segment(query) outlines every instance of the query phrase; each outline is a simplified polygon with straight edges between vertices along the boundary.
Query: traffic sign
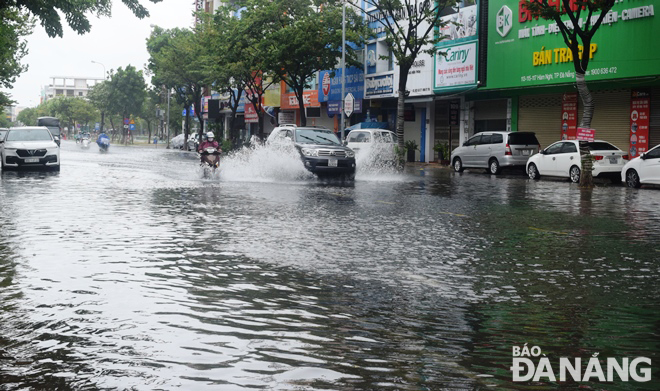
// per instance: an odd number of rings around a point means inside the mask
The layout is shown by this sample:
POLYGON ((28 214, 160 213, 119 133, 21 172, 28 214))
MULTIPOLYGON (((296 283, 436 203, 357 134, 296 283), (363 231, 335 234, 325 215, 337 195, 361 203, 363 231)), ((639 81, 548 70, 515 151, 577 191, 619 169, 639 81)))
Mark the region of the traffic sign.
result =
POLYGON ((135 124, 135 122, 132 118, 129 122, 129 124, 135 124))
POLYGON ((96 122, 95 125, 95 130, 100 130, 100 123, 96 122))
POLYGON ((124 118, 124 125, 128 125, 129 123, 129 118, 124 118))
POLYGON ((124 129, 128 129, 128 126, 130 125, 123 125, 124 129))
POLYGON ((348 93, 345 98, 344 103, 344 112, 347 117, 350 117, 354 110, 354 105, 355 101, 354 97, 352 93, 348 93))
POLYGON ((131 124, 129 124, 129 130, 135 130, 135 124, 133 123, 131 124))

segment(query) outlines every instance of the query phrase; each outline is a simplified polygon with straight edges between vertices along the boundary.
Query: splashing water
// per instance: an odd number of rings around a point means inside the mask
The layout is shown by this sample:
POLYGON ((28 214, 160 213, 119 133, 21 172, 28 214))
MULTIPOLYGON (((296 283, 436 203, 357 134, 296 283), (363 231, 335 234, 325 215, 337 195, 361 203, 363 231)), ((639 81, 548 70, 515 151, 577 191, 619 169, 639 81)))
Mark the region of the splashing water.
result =
POLYGON ((395 155, 388 153, 392 151, 387 150, 385 145, 381 148, 378 146, 367 145, 360 150, 356 155, 356 180, 396 181, 401 180, 405 178, 395 164, 395 155), (385 155, 385 159, 381 158, 385 155))
POLYGON ((269 145, 254 142, 248 147, 244 147, 221 160, 221 179, 227 181, 264 182, 296 181, 312 179, 316 177, 304 167, 299 154, 293 146, 269 145))

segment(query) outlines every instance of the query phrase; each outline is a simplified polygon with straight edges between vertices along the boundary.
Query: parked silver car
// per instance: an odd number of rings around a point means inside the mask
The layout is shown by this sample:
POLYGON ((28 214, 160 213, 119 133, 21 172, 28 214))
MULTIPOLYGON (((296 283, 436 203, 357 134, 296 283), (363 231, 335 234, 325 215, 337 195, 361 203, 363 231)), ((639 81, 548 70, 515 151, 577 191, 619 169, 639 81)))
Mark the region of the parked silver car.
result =
POLYGON ((461 172, 465 168, 485 168, 492 174, 496 175, 500 173, 502 168, 513 167, 525 167, 528 159, 539 151, 540 146, 534 132, 492 132, 481 132, 468 139, 462 146, 455 149, 451 155, 451 164, 456 172, 461 172))

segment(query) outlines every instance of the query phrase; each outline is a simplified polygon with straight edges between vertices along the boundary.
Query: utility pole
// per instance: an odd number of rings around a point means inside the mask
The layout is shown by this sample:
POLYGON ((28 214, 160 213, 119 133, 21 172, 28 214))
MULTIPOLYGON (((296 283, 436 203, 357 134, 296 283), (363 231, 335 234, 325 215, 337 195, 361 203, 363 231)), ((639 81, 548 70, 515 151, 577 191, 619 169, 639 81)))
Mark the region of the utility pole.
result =
POLYGON ((167 118, 166 127, 167 131, 166 133, 167 145, 167 149, 170 149, 170 140, 169 127, 169 123, 170 117, 169 119, 170 109, 170 94, 171 90, 168 87, 167 94, 167 118))
POLYGON ((340 125, 341 141, 343 145, 344 139, 344 114, 345 92, 345 76, 346 72, 345 61, 345 12, 346 0, 342 0, 342 85, 341 92, 342 100, 341 98, 340 119, 340 125))

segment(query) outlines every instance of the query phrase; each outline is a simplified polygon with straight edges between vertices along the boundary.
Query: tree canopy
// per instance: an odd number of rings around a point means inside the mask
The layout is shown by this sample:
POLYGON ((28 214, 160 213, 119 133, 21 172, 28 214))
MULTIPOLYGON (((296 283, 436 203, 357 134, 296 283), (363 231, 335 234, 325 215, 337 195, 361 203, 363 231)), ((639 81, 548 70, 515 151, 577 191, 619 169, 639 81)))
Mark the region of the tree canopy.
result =
MULTIPOLYGON (((11 88, 17 77, 23 72, 27 70, 27 66, 20 63, 21 59, 27 54, 26 42, 23 38, 31 33, 33 24, 27 14, 14 7, 0 7, 0 87, 5 88, 11 88)), ((0 107, 9 106, 12 102, 9 96, 5 93, 0 92, 0 107)))

